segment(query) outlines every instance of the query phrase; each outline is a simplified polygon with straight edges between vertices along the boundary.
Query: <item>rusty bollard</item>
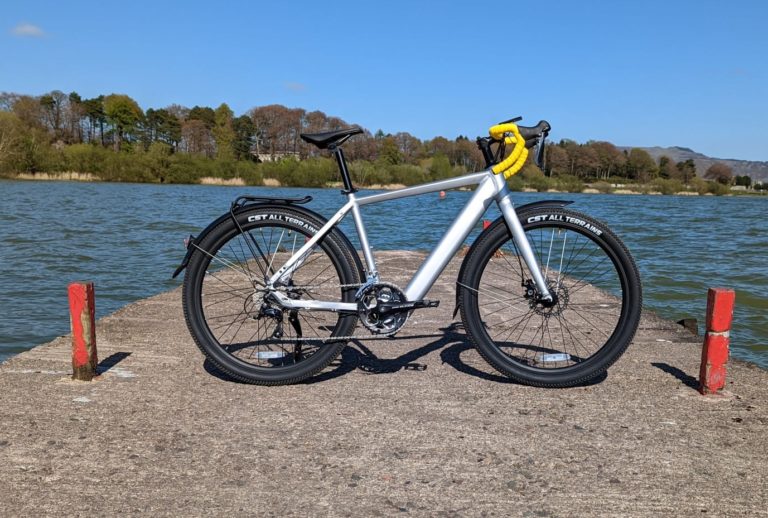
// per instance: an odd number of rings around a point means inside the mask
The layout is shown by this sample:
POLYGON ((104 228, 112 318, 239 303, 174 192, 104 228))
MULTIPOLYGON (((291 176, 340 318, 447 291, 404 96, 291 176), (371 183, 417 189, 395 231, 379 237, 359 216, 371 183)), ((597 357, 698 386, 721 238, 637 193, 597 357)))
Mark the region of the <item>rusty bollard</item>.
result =
POLYGON ((69 284, 68 291, 72 337, 72 359, 73 371, 72 380, 91 381, 96 374, 96 368, 98 364, 95 331, 95 307, 94 286, 93 282, 74 282, 69 284))
POLYGON ((726 366, 729 356, 729 340, 735 302, 735 290, 723 288, 709 288, 708 295, 706 321, 706 333, 702 351, 702 356, 700 370, 700 385, 699 389, 702 394, 716 394, 725 386, 726 378, 726 366))

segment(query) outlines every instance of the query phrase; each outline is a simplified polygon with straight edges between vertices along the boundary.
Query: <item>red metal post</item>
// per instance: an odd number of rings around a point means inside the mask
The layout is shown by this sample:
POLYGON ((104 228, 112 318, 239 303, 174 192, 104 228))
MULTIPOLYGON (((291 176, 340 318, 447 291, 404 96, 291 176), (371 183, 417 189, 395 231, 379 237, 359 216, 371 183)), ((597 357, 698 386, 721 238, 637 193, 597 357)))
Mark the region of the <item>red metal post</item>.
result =
POLYGON ((491 221, 489 220, 484 220, 486 219, 482 220, 483 230, 487 229, 491 224, 491 221))
POLYGON ((72 351, 73 379, 85 381, 90 381, 96 374, 96 368, 98 363, 95 333, 95 307, 94 286, 92 282, 83 283, 75 282, 68 285, 68 291, 72 336, 72 351))
POLYGON ((708 293, 705 340, 702 351, 702 357, 700 371, 700 385, 699 389, 702 394, 715 394, 725 386, 726 374, 726 365, 729 355, 729 340, 735 302, 735 290, 723 288, 709 288, 708 293))

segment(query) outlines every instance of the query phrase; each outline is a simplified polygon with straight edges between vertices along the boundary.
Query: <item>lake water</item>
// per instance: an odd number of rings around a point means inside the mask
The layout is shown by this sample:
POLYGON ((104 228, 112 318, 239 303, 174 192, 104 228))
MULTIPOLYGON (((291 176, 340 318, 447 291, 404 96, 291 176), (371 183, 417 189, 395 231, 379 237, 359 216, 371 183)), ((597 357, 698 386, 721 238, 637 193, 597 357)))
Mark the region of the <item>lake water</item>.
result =
MULTIPOLYGON (((276 196, 315 196, 309 207, 329 217, 344 201, 338 190, 131 184, 0 181, 0 361, 70 331, 66 287, 70 281, 93 280, 96 286, 97 317, 106 315, 129 303, 180 285, 169 277, 184 255, 183 239, 190 234, 197 234, 207 223, 225 211, 236 195, 261 193, 276 196)), ((646 306, 667 319, 697 318, 703 328, 707 287, 718 286, 733 287, 738 291, 731 343, 733 356, 768 368, 768 300, 762 291, 768 288, 768 238, 765 221, 768 198, 746 197, 697 197, 515 193, 515 205, 542 199, 564 199, 576 201, 571 207, 604 220, 626 242, 640 268, 646 306)), ((471 194, 467 192, 450 192, 444 201, 434 194, 364 207, 363 214, 373 249, 430 249, 438 240, 456 212, 471 194)), ((356 242, 349 217, 342 224, 343 231, 356 242)), ((491 220, 498 215, 494 208, 487 216, 491 220)))

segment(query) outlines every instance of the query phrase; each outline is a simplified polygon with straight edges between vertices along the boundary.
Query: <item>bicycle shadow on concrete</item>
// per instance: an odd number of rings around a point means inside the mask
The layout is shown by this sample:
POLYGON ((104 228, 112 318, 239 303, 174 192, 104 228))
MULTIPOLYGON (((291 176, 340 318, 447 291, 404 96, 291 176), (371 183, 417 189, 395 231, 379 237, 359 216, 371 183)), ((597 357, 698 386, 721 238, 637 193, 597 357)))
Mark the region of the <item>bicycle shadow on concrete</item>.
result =
MULTIPOLYGON (((463 325, 459 322, 455 322, 445 329, 446 333, 453 333, 462 339, 451 346, 443 350, 440 355, 443 363, 450 365, 460 372, 474 377, 498 383, 515 384, 521 384, 494 371, 488 372, 480 369, 462 360, 460 356, 466 352, 474 350, 474 346, 469 341, 463 333, 463 325)), ((607 372, 605 372, 592 379, 577 385, 572 388, 590 386, 599 384, 607 379, 607 372)), ((490 365, 486 365, 489 370, 494 369, 490 365)))
MULTIPOLYGON (((343 376, 355 370, 360 370, 371 375, 390 374, 403 370, 416 371, 423 371, 427 369, 427 364, 416 362, 421 358, 435 351, 443 348, 455 338, 446 334, 435 334, 414 335, 392 338, 388 340, 381 340, 382 342, 436 338, 438 339, 410 351, 396 358, 379 358, 372 349, 359 340, 353 340, 345 347, 340 356, 336 359, 322 372, 300 383, 307 384, 319 383, 343 376)), ((240 383, 240 381, 219 370, 207 357, 203 367, 208 373, 222 380, 240 383)))
MULTIPOLYGON (((440 333, 392 337, 390 341, 415 340, 435 338, 435 340, 395 358, 379 358, 372 349, 359 340, 352 340, 337 359, 332 362, 326 370, 300 383, 307 384, 319 383, 343 376, 357 370, 373 375, 392 374, 403 370, 419 372, 426 370, 428 366, 418 360, 433 352, 440 350, 440 358, 443 363, 449 365, 461 373, 492 382, 511 384, 519 384, 515 381, 498 373, 484 371, 462 360, 462 354, 474 349, 464 333, 462 323, 455 322, 446 327, 439 329, 440 333)), ((205 370, 210 374, 225 381, 241 382, 218 370, 210 360, 206 359, 204 365, 205 370)), ((581 387, 599 384, 607 379, 607 372, 576 386, 581 387)), ((381 340, 386 344, 389 340, 381 340)), ((489 371, 493 368, 488 366, 489 371)))

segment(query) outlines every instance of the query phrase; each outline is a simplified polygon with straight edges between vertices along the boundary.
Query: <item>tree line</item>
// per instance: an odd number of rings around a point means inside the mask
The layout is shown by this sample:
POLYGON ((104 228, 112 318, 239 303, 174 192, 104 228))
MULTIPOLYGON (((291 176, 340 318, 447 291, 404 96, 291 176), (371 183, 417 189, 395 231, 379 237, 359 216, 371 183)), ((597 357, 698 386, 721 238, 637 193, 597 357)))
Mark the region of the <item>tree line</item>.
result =
MULTIPOLYGON (((320 112, 275 105, 255 107, 237 117, 225 102, 216 107, 174 105, 143 110, 129 95, 113 94, 89 98, 56 90, 40 96, 0 93, 0 174, 74 171, 92 174, 104 180, 185 183, 196 183, 203 177, 244 179, 247 183, 260 184, 266 179, 274 179, 284 185, 321 186, 338 180, 335 164, 322 152, 301 140, 299 134, 334 130, 351 126, 346 121, 320 112)), ((590 141, 584 144, 563 140, 547 147, 544 171, 529 163, 520 178, 513 178, 513 188, 531 184, 540 189, 555 188, 579 191, 586 183, 669 182, 669 189, 700 183, 693 160, 676 163, 667 156, 656 161, 643 149, 621 150, 609 142, 590 141)), ((462 135, 452 140, 440 136, 424 141, 406 132, 391 134, 367 131, 344 144, 353 178, 360 185, 399 183, 409 185, 453 176, 484 168, 485 162, 474 141, 462 135)), ((717 163, 702 175, 723 185, 741 182, 725 164, 717 163)))

